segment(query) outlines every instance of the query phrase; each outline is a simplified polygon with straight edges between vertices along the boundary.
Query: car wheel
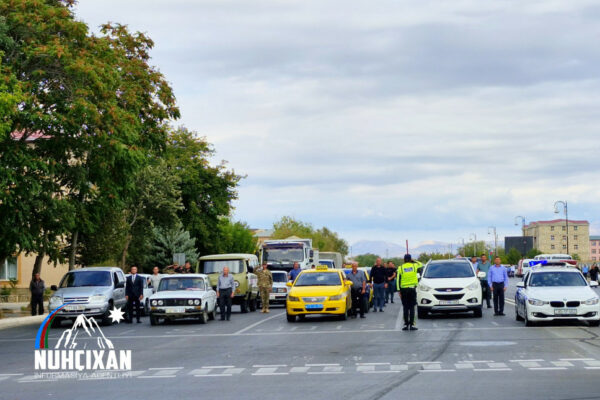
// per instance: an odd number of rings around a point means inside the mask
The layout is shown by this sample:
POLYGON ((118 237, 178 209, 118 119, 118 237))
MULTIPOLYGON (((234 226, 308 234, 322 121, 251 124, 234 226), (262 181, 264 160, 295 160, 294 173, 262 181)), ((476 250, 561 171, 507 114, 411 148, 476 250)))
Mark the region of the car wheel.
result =
POLYGON ((589 321, 589 325, 592 327, 596 327, 600 326, 600 320, 592 320, 594 321, 589 321))
POLYGON ((296 317, 297 316, 293 315, 286 314, 287 322, 291 323, 296 321, 296 317))
POLYGON ((527 307, 525 305, 524 312, 524 317, 523 317, 525 322, 525 326, 530 327, 534 325, 534 323, 533 322, 529 320, 528 315, 527 307))
POLYGON ((202 313, 199 318, 199 322, 202 324, 206 324, 208 320, 209 317, 208 314, 206 307, 207 306, 205 306, 202 313))
POLYGON ((306 317, 306 315, 298 315, 298 318, 300 321, 304 321, 306 317))
POLYGON ((248 311, 248 299, 245 298, 241 301, 240 306, 241 313, 247 313, 248 311))
POLYGON ((111 301, 107 310, 102 317, 101 322, 102 325, 104 326, 108 326, 112 325, 112 321, 110 317, 110 311, 114 310, 113 309, 113 304, 111 301))
POLYGON ((54 317, 53 319, 50 327, 52 328, 56 328, 60 327, 63 320, 63 318, 59 317, 54 317))
POLYGON ((150 324, 153 326, 157 325, 158 323, 159 322, 157 317, 152 315, 150 315, 150 324))
POLYGON ((209 319, 211 320, 215 320, 216 318, 216 306, 212 309, 214 310, 210 313, 209 314, 209 319))
POLYGON ((480 307, 474 310, 474 317, 477 318, 482 318, 483 313, 482 311, 482 307, 480 307))
POLYGON ((424 308, 420 307, 418 307, 417 311, 417 315, 418 319, 427 319, 429 315, 429 311, 424 308))
POLYGON ((520 321, 518 322, 524 321, 524 318, 520 316, 518 309, 517 303, 515 303, 515 317, 516 321, 520 321))

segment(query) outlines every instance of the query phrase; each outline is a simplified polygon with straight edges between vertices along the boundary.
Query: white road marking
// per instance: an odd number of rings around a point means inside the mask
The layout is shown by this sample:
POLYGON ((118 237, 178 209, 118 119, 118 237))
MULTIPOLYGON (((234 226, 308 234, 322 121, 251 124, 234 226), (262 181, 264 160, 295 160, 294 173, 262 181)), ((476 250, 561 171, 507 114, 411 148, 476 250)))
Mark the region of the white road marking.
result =
POLYGON ((518 360, 509 360, 509 362, 518 362, 516 363, 525 362, 543 362, 546 360, 542 359, 520 359, 518 360))
POLYGON ((287 367, 287 365, 285 364, 280 364, 276 365, 254 365, 251 367, 256 368, 272 368, 287 367))
POLYGON ((148 368, 148 370, 180 370, 184 368, 182 367, 159 367, 155 368, 148 368))
POLYGON ((360 365, 362 366, 357 366, 356 370, 358 371, 356 372, 362 372, 375 371, 375 366, 373 365, 360 365))
POLYGON ((136 378, 141 379, 145 379, 162 378, 174 378, 177 376, 175 375, 142 375, 144 376, 139 376, 136 378))
POLYGON ((507 368, 507 365, 505 363, 501 362, 491 362, 493 363, 488 363, 489 368, 492 369, 503 369, 507 368))
POLYGON ((290 369, 290 373, 306 373, 311 368, 309 367, 293 367, 290 369))
POLYGON ((386 362, 375 362, 373 363, 356 363, 356 365, 385 365, 389 365, 392 363, 386 362))
POLYGON ((343 369, 343 367, 341 366, 328 366, 323 368, 323 372, 341 372, 343 369))
POLYGON ((595 361, 595 359, 591 358, 561 358, 560 361, 595 361))
POLYGON ((471 363, 455 363, 455 368, 458 369, 473 369, 474 367, 475 366, 471 363))
POLYGON ((562 367, 537 367, 533 368, 527 368, 530 370, 565 370, 568 368, 562 367))
POLYGON ((220 369, 235 368, 235 366, 204 366, 200 368, 209 369, 220 369))
POLYGON ((398 373, 402 371, 398 370, 379 370, 377 371, 361 371, 362 373, 369 374, 375 374, 392 373, 398 373))
POLYGON ((559 367, 572 367, 574 366, 571 362, 567 361, 553 361, 551 362, 554 366, 559 367))
POLYGON ((492 325, 496 326, 500 326, 499 325, 497 322, 493 321, 491 321, 492 325))
POLYGON ((418 370, 418 372, 456 372, 456 370, 452 369, 420 369, 422 370, 418 370))
POLYGON ((414 362, 408 362, 405 364, 441 364, 441 361, 416 361, 414 362))
POLYGON ((133 330, 126 330, 118 334, 120 335, 124 335, 135 331, 133 330))
POLYGON ((230 377, 233 375, 229 374, 208 374, 204 375, 193 375, 196 377, 230 377))
POLYGON ((244 368, 231 368, 224 370, 224 374, 232 375, 233 374, 240 374, 246 369, 244 368))
POLYGON ((276 314, 261 320, 242 329, 232 334, 235 335, 239 335, 245 332, 250 330, 259 325, 272 319, 283 316, 285 314, 283 311, 282 313, 276 314))
POLYGON ((493 372, 504 371, 512 371, 512 369, 510 368, 505 368, 487 369, 483 369, 479 368, 481 369, 473 369, 473 371, 480 372, 495 371, 493 372))
POLYGON ((309 372, 306 374, 311 375, 325 375, 340 374, 344 374, 344 372, 309 372))
POLYGON ((586 360, 583 362, 589 366, 596 367, 600 366, 600 361, 594 360, 586 360))
POLYGON ((327 363, 325 364, 305 364, 305 366, 310 367, 321 367, 334 366, 338 366, 341 364, 337 363, 327 363))
POLYGON ((394 331, 400 331, 405 324, 404 325, 403 317, 403 313, 402 308, 401 308, 398 313, 395 324, 394 331))
POLYGON ((584 367, 585 369, 590 370, 599 370, 600 368, 600 367, 584 367))
POLYGON ((406 365, 390 365, 390 370, 397 371, 404 371, 408 370, 408 366, 406 365))

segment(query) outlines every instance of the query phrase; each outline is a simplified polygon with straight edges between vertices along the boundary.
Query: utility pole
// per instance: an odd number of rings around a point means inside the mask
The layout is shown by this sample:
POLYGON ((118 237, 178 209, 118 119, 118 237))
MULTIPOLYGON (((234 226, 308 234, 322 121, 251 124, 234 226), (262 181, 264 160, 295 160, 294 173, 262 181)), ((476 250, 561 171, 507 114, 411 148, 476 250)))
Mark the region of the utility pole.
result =
POLYGON ((568 210, 568 206, 567 201, 556 201, 554 205, 555 210, 554 211, 557 215, 559 212, 558 208, 558 204, 563 204, 563 210, 565 214, 566 222, 566 240, 567 254, 571 254, 569 252, 569 229, 568 210))
POLYGON ((494 226, 490 226, 492 227, 488 227, 488 234, 492 233, 489 231, 492 230, 494 235, 494 257, 497 256, 497 238, 496 227, 494 226))
POLYGON ((475 233, 472 233, 469 238, 470 240, 472 236, 473 238, 473 252, 474 252, 473 256, 477 257, 477 237, 475 233))

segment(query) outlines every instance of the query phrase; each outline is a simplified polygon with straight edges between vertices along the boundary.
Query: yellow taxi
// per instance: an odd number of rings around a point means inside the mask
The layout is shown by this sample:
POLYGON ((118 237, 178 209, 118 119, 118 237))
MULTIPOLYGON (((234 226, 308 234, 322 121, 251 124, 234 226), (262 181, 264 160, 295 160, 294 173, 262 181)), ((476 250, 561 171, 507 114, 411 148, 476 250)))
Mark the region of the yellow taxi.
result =
POLYGON ((352 283, 346 280, 343 270, 339 269, 330 269, 326 266, 318 266, 314 269, 304 270, 299 274, 294 282, 288 282, 289 291, 286 303, 286 313, 288 322, 294 322, 298 316, 302 320, 306 315, 319 314, 323 314, 338 315, 341 319, 345 320, 351 307, 351 296, 350 291, 352 283))

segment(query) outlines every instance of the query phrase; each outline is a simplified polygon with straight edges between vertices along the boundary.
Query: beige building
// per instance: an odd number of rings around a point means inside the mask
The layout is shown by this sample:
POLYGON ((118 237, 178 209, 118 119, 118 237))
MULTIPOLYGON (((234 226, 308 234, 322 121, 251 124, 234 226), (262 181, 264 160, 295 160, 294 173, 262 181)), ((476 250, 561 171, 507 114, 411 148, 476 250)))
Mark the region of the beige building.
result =
MULTIPOLYGON (((0 287, 8 288, 12 287, 11 281, 15 282, 18 294, 27 294, 36 256, 34 254, 26 255, 22 253, 15 257, 8 257, 0 267, 0 287)), ((52 264, 46 258, 41 269, 41 277, 45 282, 47 289, 52 285, 58 285, 63 276, 68 270, 68 264, 52 264)))
POLYGON ((589 227, 589 222, 584 220, 568 220, 568 242, 567 239, 567 225, 565 219, 558 219, 549 221, 538 221, 532 222, 524 227, 524 235, 533 237, 533 247, 546 254, 569 254, 573 256, 577 254, 582 261, 589 261, 590 250, 589 227))

